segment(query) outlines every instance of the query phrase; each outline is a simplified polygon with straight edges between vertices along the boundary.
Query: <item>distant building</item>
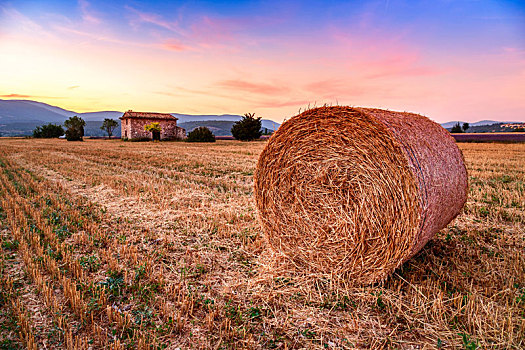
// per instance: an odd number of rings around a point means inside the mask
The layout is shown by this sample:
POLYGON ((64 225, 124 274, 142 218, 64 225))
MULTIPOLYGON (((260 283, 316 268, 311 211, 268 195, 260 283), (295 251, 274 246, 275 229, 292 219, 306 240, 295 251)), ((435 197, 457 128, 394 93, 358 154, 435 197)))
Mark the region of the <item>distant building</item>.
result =
POLYGON ((520 129, 525 128, 525 123, 509 123, 505 124, 502 124, 502 128, 520 129))
POLYGON ((135 112, 130 110, 125 112, 123 116, 119 118, 121 121, 121 137, 124 139, 152 138, 152 133, 148 131, 145 131, 144 126, 153 122, 158 122, 160 125, 162 130, 160 136, 160 140, 165 140, 182 139, 186 138, 186 130, 176 125, 178 119, 170 114, 163 113, 135 112))

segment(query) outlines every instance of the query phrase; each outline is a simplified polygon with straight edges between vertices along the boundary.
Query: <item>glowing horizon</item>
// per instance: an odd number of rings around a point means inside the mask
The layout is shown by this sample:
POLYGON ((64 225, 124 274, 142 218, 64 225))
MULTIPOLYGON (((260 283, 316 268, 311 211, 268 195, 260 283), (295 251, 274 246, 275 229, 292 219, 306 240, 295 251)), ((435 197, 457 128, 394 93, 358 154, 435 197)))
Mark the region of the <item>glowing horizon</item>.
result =
POLYGON ((77 2, 61 1, 19 1, 0 4, 0 99, 31 99, 79 112, 110 110, 137 110, 192 114, 243 114, 248 112, 280 122, 310 105, 334 104, 384 108, 420 113, 440 122, 455 120, 474 122, 485 119, 505 121, 525 121, 525 4, 518 1, 463 1, 407 2, 403 1, 331 2, 302 1, 270 4, 261 2, 194 2, 175 5, 157 1, 118 1, 81 0, 77 2))

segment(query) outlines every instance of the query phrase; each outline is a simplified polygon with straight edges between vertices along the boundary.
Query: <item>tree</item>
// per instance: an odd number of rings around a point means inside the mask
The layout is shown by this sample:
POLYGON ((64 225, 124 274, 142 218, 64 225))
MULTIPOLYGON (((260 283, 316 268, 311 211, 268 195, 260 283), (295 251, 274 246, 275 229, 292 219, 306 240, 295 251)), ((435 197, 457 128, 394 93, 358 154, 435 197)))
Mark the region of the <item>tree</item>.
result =
POLYGON ((186 141, 189 142, 214 142, 216 141, 215 137, 211 131, 206 127, 202 126, 203 127, 198 127, 196 128, 187 135, 187 137, 186 141))
POLYGON ((33 130, 33 137, 36 138, 57 138, 63 135, 64 135, 64 130, 61 125, 57 125, 49 123, 49 124, 38 126, 33 130))
POLYGON ((108 138, 111 138, 114 130, 118 127, 118 123, 116 120, 112 119, 105 118, 101 127, 99 128, 104 131, 108 134, 108 138))
POLYGON ((73 116, 64 122, 64 125, 67 129, 65 133, 67 141, 83 141, 85 121, 81 118, 77 116, 73 116))
POLYGON ((162 130, 160 123, 156 122, 152 122, 152 123, 145 125, 144 128, 145 131, 150 131, 152 134, 152 139, 155 140, 160 141, 160 134, 162 130))
POLYGON ((235 122, 231 129, 231 132, 234 138, 240 140, 245 141, 249 141, 259 139, 262 134, 261 129, 261 117, 255 118, 255 113, 246 113, 240 121, 235 122))
POLYGON ((462 133, 463 131, 461 127, 459 122, 458 122, 451 128, 450 132, 453 133, 462 133))
POLYGON ((470 126, 468 122, 464 122, 462 128, 463 132, 466 132, 469 128, 470 126))

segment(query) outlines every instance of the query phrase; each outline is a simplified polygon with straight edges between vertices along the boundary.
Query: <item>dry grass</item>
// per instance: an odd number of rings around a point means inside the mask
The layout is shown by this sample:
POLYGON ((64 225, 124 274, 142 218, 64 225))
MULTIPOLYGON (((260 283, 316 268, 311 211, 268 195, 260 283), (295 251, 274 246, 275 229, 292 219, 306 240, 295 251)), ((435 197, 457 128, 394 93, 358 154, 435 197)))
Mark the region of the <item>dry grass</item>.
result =
POLYGON ((49 348, 148 348, 156 346, 173 348, 476 348, 518 349, 525 347, 525 144, 461 144, 469 171, 470 191, 465 211, 412 259, 380 285, 342 290, 332 289, 328 279, 312 285, 293 277, 272 279, 258 258, 265 249, 255 212, 251 181, 257 158, 265 144, 220 141, 212 145, 177 143, 125 143, 118 141, 89 141, 74 144, 62 140, 0 139, 0 229, 2 241, 0 319, 3 323, 0 341, 15 346, 19 343, 49 348))

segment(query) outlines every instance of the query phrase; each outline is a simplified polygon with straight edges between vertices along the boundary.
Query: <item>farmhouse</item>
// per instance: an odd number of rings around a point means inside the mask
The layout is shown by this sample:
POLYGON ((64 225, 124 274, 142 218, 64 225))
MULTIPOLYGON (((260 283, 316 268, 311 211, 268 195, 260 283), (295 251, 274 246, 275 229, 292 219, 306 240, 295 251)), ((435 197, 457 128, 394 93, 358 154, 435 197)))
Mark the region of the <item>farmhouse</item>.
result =
POLYGON ((155 122, 160 124, 161 128, 160 139, 163 140, 184 139, 186 136, 186 130, 176 125, 178 119, 170 114, 164 113, 136 112, 129 110, 120 117, 121 123, 122 138, 125 139, 152 138, 152 133, 148 131, 145 131, 145 125, 155 122))

